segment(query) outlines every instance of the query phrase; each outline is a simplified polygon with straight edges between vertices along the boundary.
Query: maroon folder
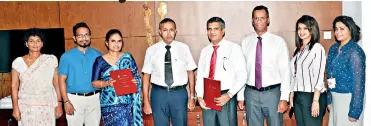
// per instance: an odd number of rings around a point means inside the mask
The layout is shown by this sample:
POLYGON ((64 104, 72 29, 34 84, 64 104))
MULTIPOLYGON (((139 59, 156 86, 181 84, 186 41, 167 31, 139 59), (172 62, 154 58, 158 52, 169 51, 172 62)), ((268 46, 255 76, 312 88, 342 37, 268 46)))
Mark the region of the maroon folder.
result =
POLYGON ((221 82, 217 80, 207 79, 209 78, 204 78, 204 100, 206 104, 206 107, 208 107, 215 110, 221 111, 222 107, 215 104, 217 103, 213 101, 215 100, 213 99, 221 97, 221 82))
POLYGON ((133 81, 132 83, 133 78, 134 80, 133 75, 130 69, 124 69, 122 70, 118 70, 110 71, 110 75, 113 80, 115 80, 115 83, 114 81, 113 86, 117 96, 125 95, 134 93, 138 92, 136 84, 133 81))

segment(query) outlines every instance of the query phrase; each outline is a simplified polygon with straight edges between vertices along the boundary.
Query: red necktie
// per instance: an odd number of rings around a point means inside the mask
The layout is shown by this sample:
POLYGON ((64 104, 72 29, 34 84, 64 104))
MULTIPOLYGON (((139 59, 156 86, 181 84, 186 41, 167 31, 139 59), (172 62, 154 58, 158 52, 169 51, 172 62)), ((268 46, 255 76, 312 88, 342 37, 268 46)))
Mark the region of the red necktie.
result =
POLYGON ((210 79, 214 79, 215 69, 217 57, 217 50, 219 46, 217 45, 212 47, 214 48, 214 49, 210 63, 210 67, 209 76, 210 79))

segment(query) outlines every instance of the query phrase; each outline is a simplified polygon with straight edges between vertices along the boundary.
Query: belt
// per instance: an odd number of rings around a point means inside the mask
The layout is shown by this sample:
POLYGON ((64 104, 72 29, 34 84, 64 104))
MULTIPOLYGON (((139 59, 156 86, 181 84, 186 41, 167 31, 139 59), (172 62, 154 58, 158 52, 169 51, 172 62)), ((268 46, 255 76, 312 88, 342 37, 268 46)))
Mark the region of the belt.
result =
POLYGON ((274 84, 276 85, 272 85, 265 87, 261 87, 263 88, 258 89, 254 86, 247 85, 247 87, 248 87, 255 90, 260 91, 264 91, 271 90, 275 88, 280 86, 280 84, 274 84))
POLYGON ((169 91, 175 91, 185 88, 187 85, 186 84, 181 86, 168 87, 162 86, 152 83, 152 86, 155 87, 169 91))
POLYGON ((96 94, 100 92, 98 89, 97 91, 85 93, 69 93, 73 95, 84 96, 91 96, 96 94))

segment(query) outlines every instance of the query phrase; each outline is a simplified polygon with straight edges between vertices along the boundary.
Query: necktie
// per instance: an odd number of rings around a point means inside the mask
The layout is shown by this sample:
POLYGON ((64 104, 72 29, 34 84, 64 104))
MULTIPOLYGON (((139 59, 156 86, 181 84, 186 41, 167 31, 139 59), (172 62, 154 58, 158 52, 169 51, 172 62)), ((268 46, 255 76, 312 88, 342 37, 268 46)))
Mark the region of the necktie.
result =
POLYGON ((217 50, 219 46, 217 45, 212 47, 214 48, 214 49, 210 63, 210 67, 209 76, 210 79, 214 79, 215 69, 217 57, 217 50))
POLYGON ((262 64, 262 38, 260 37, 256 37, 258 38, 258 42, 256 48, 256 56, 255 71, 255 86, 258 90, 259 89, 262 87, 262 66, 261 68, 262 64))
POLYGON ((173 83, 173 78, 172 67, 171 58, 171 54, 170 50, 171 46, 167 45, 165 47, 167 50, 165 54, 165 82, 170 88, 173 83))

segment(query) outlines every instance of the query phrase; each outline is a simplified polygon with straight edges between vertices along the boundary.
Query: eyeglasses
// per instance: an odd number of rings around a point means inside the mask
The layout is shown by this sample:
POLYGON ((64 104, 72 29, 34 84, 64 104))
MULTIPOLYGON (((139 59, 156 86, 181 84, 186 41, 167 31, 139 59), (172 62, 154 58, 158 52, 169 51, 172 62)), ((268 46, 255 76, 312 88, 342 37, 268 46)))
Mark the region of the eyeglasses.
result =
POLYGON ((90 34, 77 34, 76 37, 81 38, 90 38, 90 34))

